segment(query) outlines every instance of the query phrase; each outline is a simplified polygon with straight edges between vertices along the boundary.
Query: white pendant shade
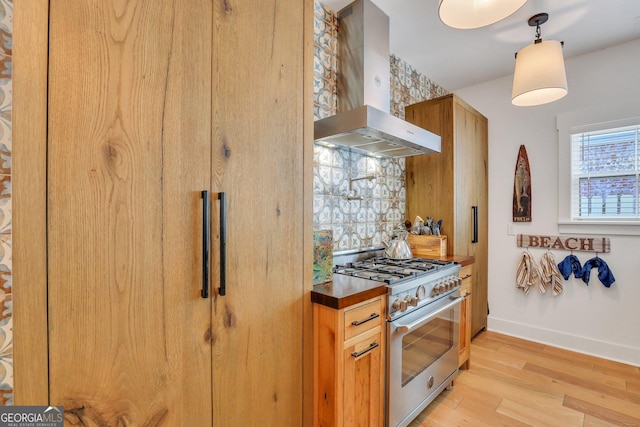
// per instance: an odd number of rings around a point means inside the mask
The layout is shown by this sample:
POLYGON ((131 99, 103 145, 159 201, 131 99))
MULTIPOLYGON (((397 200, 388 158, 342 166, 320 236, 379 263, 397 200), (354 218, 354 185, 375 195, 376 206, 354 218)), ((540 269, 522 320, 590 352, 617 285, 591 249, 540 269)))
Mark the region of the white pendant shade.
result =
POLYGON ((499 21, 511 15, 526 3, 527 0, 441 0, 439 7, 439 16, 442 22, 451 27, 459 29, 470 29, 477 28, 489 25, 499 21))
POLYGON ((517 106, 533 106, 555 101, 565 96, 568 90, 561 43, 553 40, 547 40, 536 44, 528 45, 518 52, 516 59, 512 93, 512 103, 517 106))

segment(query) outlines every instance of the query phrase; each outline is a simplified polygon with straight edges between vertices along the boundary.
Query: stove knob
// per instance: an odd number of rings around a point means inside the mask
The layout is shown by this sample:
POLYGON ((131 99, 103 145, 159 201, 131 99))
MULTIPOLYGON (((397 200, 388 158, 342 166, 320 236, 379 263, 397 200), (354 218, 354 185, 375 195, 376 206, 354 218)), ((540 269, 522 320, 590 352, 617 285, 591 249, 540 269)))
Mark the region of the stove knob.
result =
POLYGON ((434 291, 437 294, 443 293, 445 290, 445 284, 443 283, 439 283, 439 284, 435 286, 434 291))
POLYGON ((394 301, 392 305, 392 308, 397 311, 403 312, 407 310, 407 302, 406 300, 398 299, 394 301))
POLYGON ((461 286, 462 284, 462 278, 458 277, 454 280, 456 281, 456 286, 461 286))
POLYGON ((409 295, 408 294, 405 298, 405 302, 406 301, 408 305, 415 307, 418 305, 418 301, 419 301, 417 297, 409 295))

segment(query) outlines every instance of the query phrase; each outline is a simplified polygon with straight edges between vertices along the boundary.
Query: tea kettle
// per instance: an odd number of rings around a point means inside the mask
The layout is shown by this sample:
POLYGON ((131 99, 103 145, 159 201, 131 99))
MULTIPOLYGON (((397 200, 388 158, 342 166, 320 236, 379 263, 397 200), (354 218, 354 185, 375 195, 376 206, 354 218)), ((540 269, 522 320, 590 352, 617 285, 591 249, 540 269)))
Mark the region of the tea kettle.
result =
POLYGON ((392 259, 409 259, 413 257, 411 249, 407 239, 409 233, 405 230, 403 226, 400 226, 395 232, 392 237, 392 239, 388 242, 383 241, 385 248, 385 256, 392 259))

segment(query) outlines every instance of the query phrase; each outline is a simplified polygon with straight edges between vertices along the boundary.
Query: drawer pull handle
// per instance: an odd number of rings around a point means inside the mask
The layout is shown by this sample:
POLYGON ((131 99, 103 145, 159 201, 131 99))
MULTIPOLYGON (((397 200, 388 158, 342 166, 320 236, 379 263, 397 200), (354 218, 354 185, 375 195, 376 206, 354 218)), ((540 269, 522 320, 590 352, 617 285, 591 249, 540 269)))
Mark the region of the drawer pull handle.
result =
POLYGON ((369 317, 363 320, 357 321, 353 321, 352 324, 354 326, 358 326, 377 318, 381 316, 377 313, 372 313, 369 317))
POLYGON ((465 275, 467 276, 462 277, 462 280, 464 280, 473 276, 470 274, 465 275))
POLYGON ((357 358, 378 347, 379 347, 379 344, 375 342, 374 342, 367 348, 359 352, 354 352, 350 354, 355 358, 357 358))

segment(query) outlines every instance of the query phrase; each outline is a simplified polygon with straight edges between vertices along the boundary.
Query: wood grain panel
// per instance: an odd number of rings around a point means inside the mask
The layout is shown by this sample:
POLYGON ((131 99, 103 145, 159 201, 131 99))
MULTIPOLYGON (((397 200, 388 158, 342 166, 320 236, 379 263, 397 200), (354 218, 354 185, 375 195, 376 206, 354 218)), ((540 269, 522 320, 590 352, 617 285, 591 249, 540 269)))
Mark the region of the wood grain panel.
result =
MULTIPOLYGON (((305 133, 303 74, 305 3, 295 0, 272 2, 233 2, 217 0, 214 5, 213 52, 213 75, 212 190, 226 192, 228 200, 227 247, 227 295, 216 297, 213 310, 213 342, 214 424, 234 426, 302 425, 303 389, 303 302, 305 274, 303 270, 304 201, 305 133)), ((218 259, 215 255, 215 272, 218 268, 218 259)))
POLYGON ((313 307, 314 343, 314 426, 337 426, 341 425, 343 410, 343 386, 340 380, 343 376, 344 362, 342 353, 344 338, 344 329, 340 323, 336 310, 315 303, 313 307), (330 361, 335 363, 326 363, 330 361))
POLYGON ((525 403, 505 398, 502 401, 496 412, 508 416, 513 419, 516 419, 529 425, 542 425, 552 427, 571 427, 569 426, 581 427, 583 423, 584 414, 564 408, 560 408, 555 405, 544 406, 544 410, 540 410, 539 406, 533 407, 525 403))
POLYGON ((118 2, 60 0, 51 4, 48 171, 48 226, 50 369, 50 401, 64 406, 67 425, 211 425, 210 300, 199 299, 201 206, 198 193, 209 184, 210 87, 211 9, 207 1, 176 0, 159 3, 153 0, 118 2))
POLYGON ((377 334, 363 333, 358 341, 348 347, 346 341, 343 355, 344 361, 344 392, 343 419, 340 425, 347 426, 383 426, 384 405, 382 400, 384 383, 382 376, 383 368, 381 370, 383 345, 381 329, 379 325, 371 331, 377 331, 377 334), (357 358, 351 353, 365 351, 373 343, 377 343, 378 347, 357 358))
POLYGON ((474 301, 472 307, 472 336, 476 335, 482 330, 486 328, 488 312, 488 220, 489 213, 488 201, 488 120, 474 109, 467 105, 465 113, 468 121, 473 123, 473 149, 474 153, 473 178, 478 210, 478 241, 472 251, 475 261, 473 269, 474 281, 474 301))
POLYGON ((406 107, 405 114, 406 120, 441 136, 441 152, 427 155, 414 156, 406 158, 406 186, 407 190, 406 205, 406 217, 412 221, 419 215, 424 219, 428 216, 432 216, 435 220, 444 219, 441 234, 449 236, 447 240, 447 254, 454 254, 454 241, 453 237, 456 232, 454 220, 454 194, 452 190, 454 185, 453 166, 454 153, 453 136, 453 113, 452 104, 443 98, 436 101, 429 101, 430 108, 424 108, 425 103, 419 103, 406 107))
POLYGON ((583 427, 620 427, 619 424, 610 423, 606 421, 590 415, 586 414, 585 417, 583 427))
POLYGON ((12 257, 14 357, 14 404, 19 405, 44 405, 48 403, 47 302, 46 201, 47 90, 48 34, 48 0, 43 0, 14 2, 13 68, 12 79, 13 90, 12 137, 13 142, 12 161, 12 194, 13 212, 12 257))
POLYGON ((383 425, 384 403, 385 362, 384 351, 386 345, 384 329, 386 325, 383 302, 384 298, 379 297, 369 301, 365 301, 346 309, 337 310, 318 304, 314 304, 314 410, 314 426, 364 426, 383 425), (347 325, 353 317, 354 312, 370 313, 372 306, 380 310, 380 316, 362 325, 366 330, 360 329, 358 335, 347 337, 347 325), (366 352, 355 359, 353 352, 366 352), (375 342, 379 345, 369 351, 365 351, 375 342))
POLYGON ((617 398, 628 401, 636 405, 640 405, 640 396, 635 393, 626 392, 626 387, 624 382, 620 383, 619 379, 615 385, 611 385, 607 377, 600 375, 586 375, 587 378, 562 371, 550 369, 546 367, 536 365, 532 363, 527 363, 523 369, 529 371, 538 373, 549 377, 550 376, 560 381, 611 396, 617 398))
POLYGON ((304 218, 303 233, 303 271, 304 293, 302 300, 304 314, 303 339, 304 339, 302 356, 303 364, 303 427, 309 427, 313 425, 314 398, 313 347, 313 322, 311 296, 313 285, 312 269, 313 263, 313 155, 314 148, 313 135, 314 48, 314 0, 302 0, 304 11, 303 25, 304 29, 304 45, 303 60, 304 68, 303 91, 304 95, 303 140, 303 163, 304 167, 303 174, 303 214, 304 218))
POLYGON ((458 365, 463 369, 469 369, 470 365, 470 346, 471 340, 470 319, 471 313, 472 295, 467 295, 462 301, 460 307, 459 332, 459 360, 458 365))
POLYGON ((585 401, 573 396, 567 396, 564 401, 565 406, 593 416, 597 418, 614 424, 620 426, 634 427, 640 425, 640 412, 638 412, 632 416, 628 415, 585 401))
POLYGON ((405 116, 408 121, 440 135, 442 139, 442 153, 410 157, 406 159, 407 217, 412 220, 418 215, 422 217, 429 215, 436 219, 443 219, 442 234, 447 236, 447 254, 468 255, 474 257, 473 274, 473 294, 471 316, 471 336, 475 335, 486 326, 487 310, 488 198, 488 173, 487 169, 488 149, 488 128, 487 119, 457 96, 453 94, 407 106, 405 116), (472 243, 473 230, 472 206, 478 206, 478 243, 472 243))

